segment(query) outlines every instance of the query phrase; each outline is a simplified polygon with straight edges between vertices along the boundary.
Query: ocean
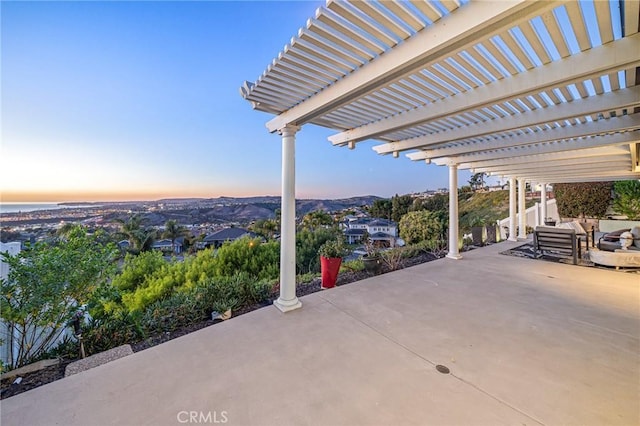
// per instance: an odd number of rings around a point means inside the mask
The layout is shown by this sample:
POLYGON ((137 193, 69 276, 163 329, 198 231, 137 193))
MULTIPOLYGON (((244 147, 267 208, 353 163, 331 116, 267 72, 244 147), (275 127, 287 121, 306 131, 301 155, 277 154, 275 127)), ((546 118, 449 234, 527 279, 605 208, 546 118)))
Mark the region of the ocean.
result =
POLYGON ((60 206, 56 203, 0 203, 0 213, 4 214, 5 213, 30 212, 41 210, 45 210, 58 209, 69 207, 70 206, 60 206))

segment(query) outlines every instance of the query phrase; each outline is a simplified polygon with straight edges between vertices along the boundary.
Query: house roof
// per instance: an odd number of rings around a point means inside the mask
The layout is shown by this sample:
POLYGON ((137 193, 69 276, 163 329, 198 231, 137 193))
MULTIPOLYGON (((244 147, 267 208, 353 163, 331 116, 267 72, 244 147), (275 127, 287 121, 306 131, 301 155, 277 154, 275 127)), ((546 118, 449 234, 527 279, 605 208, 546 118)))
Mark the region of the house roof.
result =
POLYGON ((240 93, 255 109, 276 115, 266 125, 272 133, 290 125, 317 124, 337 131, 328 139, 336 146, 356 147, 359 142, 372 139, 381 142, 373 150, 396 157, 404 151, 411 160, 539 182, 559 182, 632 179, 640 178, 640 71, 639 1, 635 0, 616 2, 594 1, 430 1, 395 2, 329 1, 313 16, 254 83, 245 82, 240 93))
POLYGON ((248 235, 252 237, 256 237, 256 234, 252 232, 242 228, 226 228, 206 236, 203 241, 206 242, 222 241, 233 240, 240 238, 243 236, 248 235))
MULTIPOLYGON (((167 239, 163 239, 161 240, 155 241, 152 246, 156 248, 159 247, 170 247, 174 246, 174 245, 171 240, 167 239)), ((177 239, 176 238, 175 245, 176 246, 180 246, 183 244, 177 239)))
POLYGON ((388 227, 392 226, 396 226, 396 223, 390 220, 384 219, 374 219, 367 225, 372 226, 384 226, 388 227))

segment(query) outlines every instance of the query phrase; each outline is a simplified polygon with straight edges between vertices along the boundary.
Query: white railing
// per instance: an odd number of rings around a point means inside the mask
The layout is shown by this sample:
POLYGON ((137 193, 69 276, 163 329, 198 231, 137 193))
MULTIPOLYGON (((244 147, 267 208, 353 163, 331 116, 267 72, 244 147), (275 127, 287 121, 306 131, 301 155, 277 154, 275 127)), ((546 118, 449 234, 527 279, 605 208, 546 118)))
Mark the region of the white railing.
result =
MULTIPOLYGON (((538 202, 535 205, 525 210, 526 217, 525 218, 525 222, 528 227, 534 228, 539 225, 543 225, 545 219, 542 215, 542 204, 538 202)), ((547 210, 546 217, 551 218, 557 222, 561 221, 560 220, 555 199, 547 200, 547 210)), ((509 217, 496 221, 500 232, 500 236, 502 240, 506 239, 509 226, 509 217)), ((516 224, 519 224, 519 212, 516 215, 516 224)))

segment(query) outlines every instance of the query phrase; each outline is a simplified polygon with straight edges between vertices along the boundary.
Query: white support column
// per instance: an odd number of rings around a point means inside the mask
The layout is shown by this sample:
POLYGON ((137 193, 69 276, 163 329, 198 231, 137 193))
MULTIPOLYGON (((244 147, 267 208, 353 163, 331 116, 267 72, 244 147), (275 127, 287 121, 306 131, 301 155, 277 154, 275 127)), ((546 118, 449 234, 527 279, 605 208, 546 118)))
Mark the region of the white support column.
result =
POLYGON ((525 180, 519 178, 518 183, 518 209, 519 221, 518 225, 519 229, 518 234, 518 239, 526 239, 526 218, 525 195, 525 180))
POLYGON ((458 241, 458 211, 457 168, 457 164, 449 164, 449 251, 446 257, 457 260, 463 257, 459 254, 458 241))
POLYGON ((547 195, 546 188, 547 184, 545 183, 540 183, 541 187, 541 213, 542 219, 540 224, 543 225, 547 217, 547 195))
POLYGON ((296 278, 295 213, 295 136, 300 127, 288 125, 280 130, 282 138, 282 183, 281 206, 281 242, 280 265, 280 297, 274 302, 275 306, 283 312, 287 312, 303 306, 296 296, 296 278))
POLYGON ((511 177, 509 180, 509 234, 508 241, 517 241, 516 228, 516 187, 515 178, 511 177))

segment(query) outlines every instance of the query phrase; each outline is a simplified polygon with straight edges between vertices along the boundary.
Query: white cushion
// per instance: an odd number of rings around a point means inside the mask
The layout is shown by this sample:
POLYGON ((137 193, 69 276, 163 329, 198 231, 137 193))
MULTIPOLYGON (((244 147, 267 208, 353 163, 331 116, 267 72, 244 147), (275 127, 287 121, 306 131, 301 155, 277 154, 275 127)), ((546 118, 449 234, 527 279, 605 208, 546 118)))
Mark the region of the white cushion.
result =
POLYGON ((586 232, 579 222, 577 221, 573 221, 571 222, 567 222, 556 225, 557 228, 568 229, 574 230, 576 234, 585 234, 586 232))

